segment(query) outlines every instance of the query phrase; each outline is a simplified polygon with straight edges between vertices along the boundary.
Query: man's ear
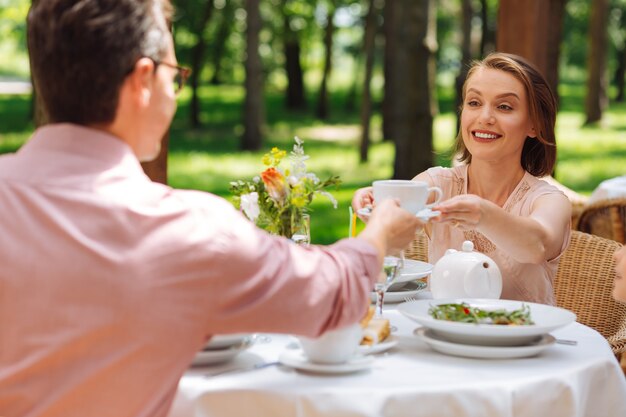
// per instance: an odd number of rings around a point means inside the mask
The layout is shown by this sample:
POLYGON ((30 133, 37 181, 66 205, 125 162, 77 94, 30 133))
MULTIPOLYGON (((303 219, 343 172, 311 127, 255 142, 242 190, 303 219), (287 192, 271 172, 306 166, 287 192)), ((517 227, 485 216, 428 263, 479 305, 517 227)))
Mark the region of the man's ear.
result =
POLYGON ((130 93, 136 103, 137 104, 143 107, 148 105, 151 97, 154 75, 155 64, 150 58, 143 57, 136 62, 132 72, 128 76, 126 82, 130 93))

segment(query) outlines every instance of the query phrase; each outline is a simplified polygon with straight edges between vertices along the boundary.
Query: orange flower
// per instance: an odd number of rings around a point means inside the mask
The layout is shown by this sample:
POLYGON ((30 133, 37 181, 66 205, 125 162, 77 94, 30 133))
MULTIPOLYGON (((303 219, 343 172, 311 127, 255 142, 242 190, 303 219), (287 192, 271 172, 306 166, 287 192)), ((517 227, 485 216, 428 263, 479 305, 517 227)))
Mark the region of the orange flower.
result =
POLYGON ((286 198, 287 194, 287 184, 284 175, 277 170, 272 166, 261 173, 261 178, 265 186, 268 193, 272 199, 281 204, 283 204, 286 198))

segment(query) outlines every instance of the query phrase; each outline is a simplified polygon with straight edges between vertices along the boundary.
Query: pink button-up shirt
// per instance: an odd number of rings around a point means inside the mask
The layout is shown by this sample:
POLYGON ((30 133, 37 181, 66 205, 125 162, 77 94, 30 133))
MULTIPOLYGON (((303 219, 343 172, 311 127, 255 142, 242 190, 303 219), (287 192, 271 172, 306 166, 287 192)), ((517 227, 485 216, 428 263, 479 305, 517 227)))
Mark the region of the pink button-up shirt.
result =
POLYGON ((43 127, 15 154, 0 156, 0 366, 0 416, 75 416, 87 417, 165 416, 182 373, 210 334, 244 332, 281 332, 311 335, 361 319, 369 302, 368 295, 379 270, 375 248, 359 239, 343 240, 329 247, 303 248, 259 230, 222 198, 203 192, 178 190, 150 181, 126 143, 103 132, 67 124, 43 127))

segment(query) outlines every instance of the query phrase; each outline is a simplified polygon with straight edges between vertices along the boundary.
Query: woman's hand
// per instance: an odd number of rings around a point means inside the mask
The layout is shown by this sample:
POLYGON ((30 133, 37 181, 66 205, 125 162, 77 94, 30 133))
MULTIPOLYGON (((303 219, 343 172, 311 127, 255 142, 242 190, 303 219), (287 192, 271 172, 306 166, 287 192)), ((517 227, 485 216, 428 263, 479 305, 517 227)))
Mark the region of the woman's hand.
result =
POLYGON ((477 229, 480 224, 484 214, 484 206, 487 201, 475 195, 467 194, 463 194, 451 198, 443 202, 432 208, 441 212, 441 215, 433 219, 433 222, 449 223, 454 227, 464 230, 477 229))
POLYGON ((358 214, 358 210, 365 208, 373 208, 374 202, 373 195, 373 191, 371 186, 368 187, 360 188, 355 193, 352 200, 352 207, 362 221, 367 222, 369 219, 358 214))

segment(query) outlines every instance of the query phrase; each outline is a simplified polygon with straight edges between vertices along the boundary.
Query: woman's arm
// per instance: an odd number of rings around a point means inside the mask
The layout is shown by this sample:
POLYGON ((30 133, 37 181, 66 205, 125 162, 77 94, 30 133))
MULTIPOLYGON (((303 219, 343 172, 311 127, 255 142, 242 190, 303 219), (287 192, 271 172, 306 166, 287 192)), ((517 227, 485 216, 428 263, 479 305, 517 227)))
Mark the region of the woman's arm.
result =
POLYGON ((474 229, 483 234, 502 250, 506 252, 514 259, 519 262, 536 264, 555 258, 561 252, 564 236, 568 228, 571 214, 571 205, 567 197, 561 194, 549 194, 538 197, 535 201, 528 217, 514 215, 507 212, 496 204, 474 195, 467 194, 454 197, 439 204, 435 209, 441 211, 442 215, 438 221, 451 223, 455 227, 467 230, 474 229))

